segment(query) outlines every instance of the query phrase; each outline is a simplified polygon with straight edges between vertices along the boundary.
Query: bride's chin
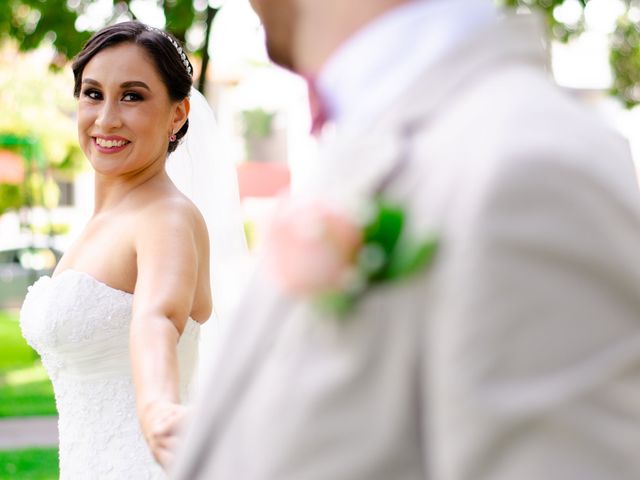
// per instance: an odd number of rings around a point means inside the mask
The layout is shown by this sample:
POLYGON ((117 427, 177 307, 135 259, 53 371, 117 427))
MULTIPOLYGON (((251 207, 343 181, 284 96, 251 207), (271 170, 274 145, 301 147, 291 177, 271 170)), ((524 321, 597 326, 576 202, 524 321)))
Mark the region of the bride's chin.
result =
POLYGON ((97 159, 94 157, 89 160, 90 163, 95 173, 106 176, 112 176, 120 174, 122 169, 122 162, 108 162, 103 159, 97 159))

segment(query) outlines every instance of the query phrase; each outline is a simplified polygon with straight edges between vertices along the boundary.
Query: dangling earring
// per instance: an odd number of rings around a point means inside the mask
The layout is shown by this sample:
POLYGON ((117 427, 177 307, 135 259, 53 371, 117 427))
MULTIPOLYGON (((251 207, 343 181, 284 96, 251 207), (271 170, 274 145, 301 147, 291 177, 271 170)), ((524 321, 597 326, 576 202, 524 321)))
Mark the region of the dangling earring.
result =
POLYGON ((169 137, 169 141, 171 142, 175 142, 177 138, 175 133, 172 133, 169 137))

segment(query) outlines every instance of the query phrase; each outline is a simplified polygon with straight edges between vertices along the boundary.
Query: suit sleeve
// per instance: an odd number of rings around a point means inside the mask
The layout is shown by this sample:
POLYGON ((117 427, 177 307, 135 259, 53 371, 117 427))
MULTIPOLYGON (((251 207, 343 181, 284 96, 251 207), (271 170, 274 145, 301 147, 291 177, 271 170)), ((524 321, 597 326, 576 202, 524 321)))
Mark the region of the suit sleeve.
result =
POLYGON ((640 479, 640 461, 636 451, 640 442, 640 225, 636 181, 574 164, 538 160, 524 160, 495 174, 465 210, 450 244, 443 243, 441 296, 428 331, 425 364, 426 434, 425 457, 430 459, 433 478, 449 480, 556 480, 640 479))

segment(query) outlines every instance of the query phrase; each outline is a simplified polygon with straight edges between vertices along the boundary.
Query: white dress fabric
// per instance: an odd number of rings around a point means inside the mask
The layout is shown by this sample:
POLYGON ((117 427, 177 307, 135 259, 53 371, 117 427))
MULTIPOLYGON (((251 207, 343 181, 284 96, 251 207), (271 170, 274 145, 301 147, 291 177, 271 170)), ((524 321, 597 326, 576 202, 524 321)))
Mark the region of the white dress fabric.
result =
MULTIPOLYGON (((20 320, 23 335, 27 341, 40 355, 53 384, 58 412, 60 479, 165 479, 166 475, 154 460, 142 435, 137 418, 129 352, 129 330, 132 312, 133 295, 100 282, 84 272, 67 270, 52 278, 43 276, 29 290, 21 311, 20 320)), ((181 399, 187 401, 190 383, 197 361, 197 349, 200 325, 190 318, 178 343, 181 399)))

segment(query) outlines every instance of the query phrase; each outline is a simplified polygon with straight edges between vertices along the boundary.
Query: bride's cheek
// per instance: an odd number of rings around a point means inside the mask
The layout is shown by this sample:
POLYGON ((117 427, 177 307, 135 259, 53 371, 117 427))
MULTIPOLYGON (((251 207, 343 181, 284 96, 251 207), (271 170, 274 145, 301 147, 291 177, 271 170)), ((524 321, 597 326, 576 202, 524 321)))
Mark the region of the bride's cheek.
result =
POLYGON ((93 125, 94 121, 94 117, 90 112, 79 109, 78 112, 78 135, 82 141, 82 137, 89 137, 89 128, 93 125))

